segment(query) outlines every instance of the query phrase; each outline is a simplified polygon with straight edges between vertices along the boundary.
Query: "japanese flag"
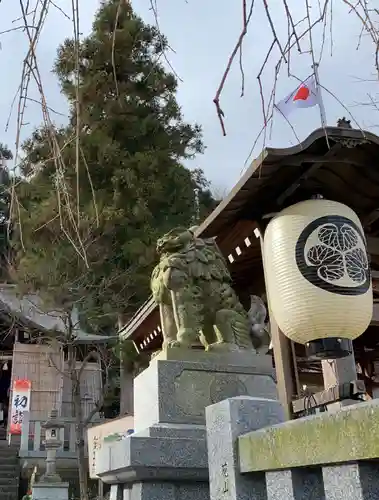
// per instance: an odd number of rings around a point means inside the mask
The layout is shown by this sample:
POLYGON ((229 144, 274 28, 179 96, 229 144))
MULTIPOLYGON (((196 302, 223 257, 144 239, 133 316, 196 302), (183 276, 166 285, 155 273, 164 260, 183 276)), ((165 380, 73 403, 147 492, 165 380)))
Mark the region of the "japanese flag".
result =
POLYGON ((291 112, 296 109, 313 107, 320 104, 320 93, 316 81, 314 73, 308 79, 303 82, 290 94, 285 98, 276 104, 276 107, 284 117, 288 117, 291 112))

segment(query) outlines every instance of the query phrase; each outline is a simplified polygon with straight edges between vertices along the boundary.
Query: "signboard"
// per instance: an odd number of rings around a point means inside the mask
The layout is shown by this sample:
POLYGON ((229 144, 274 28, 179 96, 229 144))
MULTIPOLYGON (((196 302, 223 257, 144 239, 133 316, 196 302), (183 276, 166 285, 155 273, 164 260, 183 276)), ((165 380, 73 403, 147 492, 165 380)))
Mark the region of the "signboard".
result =
POLYGON ((21 434, 22 425, 24 412, 30 412, 31 380, 21 379, 18 380, 14 380, 13 384, 12 393, 12 398, 9 425, 9 433, 19 435, 21 434))
POLYGON ((101 424, 91 427, 87 429, 89 465, 90 479, 95 479, 99 476, 96 475, 96 460, 98 451, 104 447, 104 445, 124 439, 128 436, 133 433, 134 421, 134 416, 125 416, 119 418, 113 419, 101 424))

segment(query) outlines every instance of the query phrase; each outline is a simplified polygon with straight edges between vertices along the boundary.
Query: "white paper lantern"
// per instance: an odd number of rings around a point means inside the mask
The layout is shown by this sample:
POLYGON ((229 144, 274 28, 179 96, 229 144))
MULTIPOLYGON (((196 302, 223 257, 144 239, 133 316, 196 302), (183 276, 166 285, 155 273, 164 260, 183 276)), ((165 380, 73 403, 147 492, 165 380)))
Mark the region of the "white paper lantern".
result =
POLYGON ((353 340, 364 332, 370 323, 373 312, 373 300, 370 267, 363 228, 356 214, 348 207, 340 203, 323 199, 315 199, 298 203, 283 210, 269 223, 264 236, 264 259, 266 283, 270 310, 283 333, 293 341, 304 344, 317 340, 330 338, 353 340))

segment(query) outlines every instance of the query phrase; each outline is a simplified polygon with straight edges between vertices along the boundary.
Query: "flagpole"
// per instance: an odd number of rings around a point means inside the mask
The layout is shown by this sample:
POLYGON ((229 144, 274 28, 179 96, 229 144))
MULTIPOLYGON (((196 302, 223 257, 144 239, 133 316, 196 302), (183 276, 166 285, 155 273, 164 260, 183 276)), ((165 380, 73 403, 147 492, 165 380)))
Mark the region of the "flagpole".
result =
POLYGON ((318 63, 313 63, 312 68, 314 71, 315 78, 318 92, 319 102, 320 115, 321 117, 322 126, 324 129, 327 125, 325 108, 323 103, 321 87, 319 82, 318 63))

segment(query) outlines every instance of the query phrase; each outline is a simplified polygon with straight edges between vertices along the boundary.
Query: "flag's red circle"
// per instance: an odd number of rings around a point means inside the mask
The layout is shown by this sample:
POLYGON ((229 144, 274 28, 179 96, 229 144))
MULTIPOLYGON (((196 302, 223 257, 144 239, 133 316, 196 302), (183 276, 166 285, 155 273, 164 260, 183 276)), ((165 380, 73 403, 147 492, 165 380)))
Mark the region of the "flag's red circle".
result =
POLYGON ((309 88, 305 86, 301 86, 298 90, 293 98, 293 101, 301 100, 306 101, 308 98, 310 94, 309 88))

